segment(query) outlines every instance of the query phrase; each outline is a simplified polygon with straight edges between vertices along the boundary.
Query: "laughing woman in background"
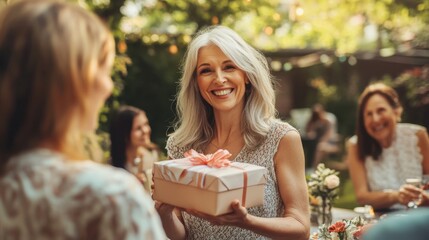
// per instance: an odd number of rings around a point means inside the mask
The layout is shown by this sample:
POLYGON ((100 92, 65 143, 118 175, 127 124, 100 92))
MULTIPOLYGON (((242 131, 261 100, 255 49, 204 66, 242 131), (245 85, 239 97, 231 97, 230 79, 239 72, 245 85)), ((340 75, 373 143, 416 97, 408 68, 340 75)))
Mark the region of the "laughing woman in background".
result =
POLYGON ((347 160, 358 203, 371 205, 377 209, 399 209, 403 208, 414 199, 418 198, 423 190, 404 183, 407 178, 422 178, 422 174, 429 174, 429 140, 427 131, 424 127, 413 124, 399 123, 403 110, 396 92, 393 88, 381 83, 374 83, 365 88, 359 99, 356 131, 356 135, 349 140, 347 145, 347 160))

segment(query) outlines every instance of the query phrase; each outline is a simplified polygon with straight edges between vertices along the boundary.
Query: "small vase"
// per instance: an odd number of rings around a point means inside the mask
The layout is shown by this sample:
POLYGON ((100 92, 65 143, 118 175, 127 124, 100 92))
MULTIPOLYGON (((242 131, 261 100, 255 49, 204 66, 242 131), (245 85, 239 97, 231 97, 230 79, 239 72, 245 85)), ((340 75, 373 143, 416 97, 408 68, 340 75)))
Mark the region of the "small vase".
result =
POLYGON ((319 204, 318 213, 318 224, 320 225, 324 224, 328 226, 331 225, 332 221, 332 204, 330 200, 326 198, 322 198, 322 201, 320 206, 319 204))

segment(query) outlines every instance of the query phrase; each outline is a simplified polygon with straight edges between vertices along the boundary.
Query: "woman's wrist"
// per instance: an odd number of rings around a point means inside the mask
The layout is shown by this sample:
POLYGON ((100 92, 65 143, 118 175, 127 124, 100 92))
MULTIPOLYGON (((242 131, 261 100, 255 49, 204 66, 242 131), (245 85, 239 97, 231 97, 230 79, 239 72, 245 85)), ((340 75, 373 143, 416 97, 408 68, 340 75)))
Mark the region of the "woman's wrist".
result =
POLYGON ((403 204, 400 197, 400 191, 396 191, 392 190, 387 192, 389 201, 392 205, 397 204, 395 203, 403 204))
POLYGON ((244 229, 249 229, 250 231, 253 227, 253 223, 255 218, 254 216, 250 214, 246 214, 246 216, 244 216, 242 221, 240 223, 236 224, 236 226, 244 229))

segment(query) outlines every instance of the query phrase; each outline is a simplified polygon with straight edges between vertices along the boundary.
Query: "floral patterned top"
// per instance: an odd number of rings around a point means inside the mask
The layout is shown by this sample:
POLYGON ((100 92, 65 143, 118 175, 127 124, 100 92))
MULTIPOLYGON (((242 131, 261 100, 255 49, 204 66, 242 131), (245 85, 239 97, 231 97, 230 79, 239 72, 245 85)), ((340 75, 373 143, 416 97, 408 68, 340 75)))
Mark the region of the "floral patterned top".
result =
MULTIPOLYGON (((252 151, 244 147, 234 160, 235 161, 253 164, 265 167, 268 171, 267 182, 265 189, 264 203, 263 206, 248 208, 248 213, 256 216, 268 218, 284 216, 284 206, 279 191, 274 166, 274 156, 277 150, 280 140, 284 136, 290 131, 298 131, 290 125, 279 121, 274 121, 266 138, 260 146, 252 151)), ((245 229, 231 226, 216 226, 212 225, 207 221, 193 216, 183 212, 182 215, 184 219, 188 239, 267 239, 267 238, 245 229)), ((174 138, 168 138, 167 145, 168 156, 174 159, 183 158, 185 152, 190 149, 178 146, 174 141, 174 138)), ((200 152, 202 150, 197 149, 195 149, 200 152)))
POLYGON ((5 167, 5 172, 0 178, 0 239, 115 239, 166 239, 162 226, 151 199, 145 192, 138 180, 124 170, 117 169, 90 161, 70 161, 60 154, 46 149, 36 149, 11 158, 5 167))

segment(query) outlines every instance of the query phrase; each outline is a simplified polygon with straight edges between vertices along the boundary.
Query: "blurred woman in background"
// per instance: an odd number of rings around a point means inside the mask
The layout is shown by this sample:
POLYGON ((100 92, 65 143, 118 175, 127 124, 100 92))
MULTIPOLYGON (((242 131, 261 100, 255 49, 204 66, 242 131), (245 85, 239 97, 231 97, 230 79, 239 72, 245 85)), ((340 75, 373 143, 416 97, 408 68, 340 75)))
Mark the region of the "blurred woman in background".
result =
POLYGON ((393 88, 381 83, 374 83, 365 88, 359 99, 356 131, 356 135, 349 140, 347 145, 347 161, 349 165, 349 170, 359 204, 368 204, 377 209, 398 208, 403 208, 414 199, 418 198, 423 190, 405 183, 406 178, 414 178, 421 179, 424 174, 429 174, 429 140, 427 130, 422 126, 411 124, 399 123, 403 110, 396 92, 393 88))
POLYGON ((139 182, 129 173, 89 160, 85 153, 82 135, 95 132, 98 121, 98 114, 106 99, 111 93, 113 85, 110 75, 114 57, 114 41, 112 35, 101 20, 90 12, 70 3, 46 0, 31 1, 19 1, 3 8, 0 13, 0 199, 0 239, 165 239, 165 235, 151 199, 145 192, 139 182))
POLYGON ((336 153, 339 151, 338 142, 338 137, 336 123, 337 125, 336 117, 331 113, 325 112, 323 105, 319 104, 315 104, 312 109, 312 113, 310 118, 306 125, 306 138, 313 140, 317 143, 314 150, 314 155, 312 161, 312 165, 313 169, 316 169, 318 164, 321 162, 326 155, 332 153, 336 153))
POLYGON ((113 116, 110 127, 111 155, 111 164, 116 167, 123 168, 136 175, 143 184, 146 190, 150 190, 152 176, 152 166, 154 162, 159 160, 160 154, 160 150, 158 146, 151 141, 151 128, 146 114, 143 110, 130 106, 121 106, 113 116))

